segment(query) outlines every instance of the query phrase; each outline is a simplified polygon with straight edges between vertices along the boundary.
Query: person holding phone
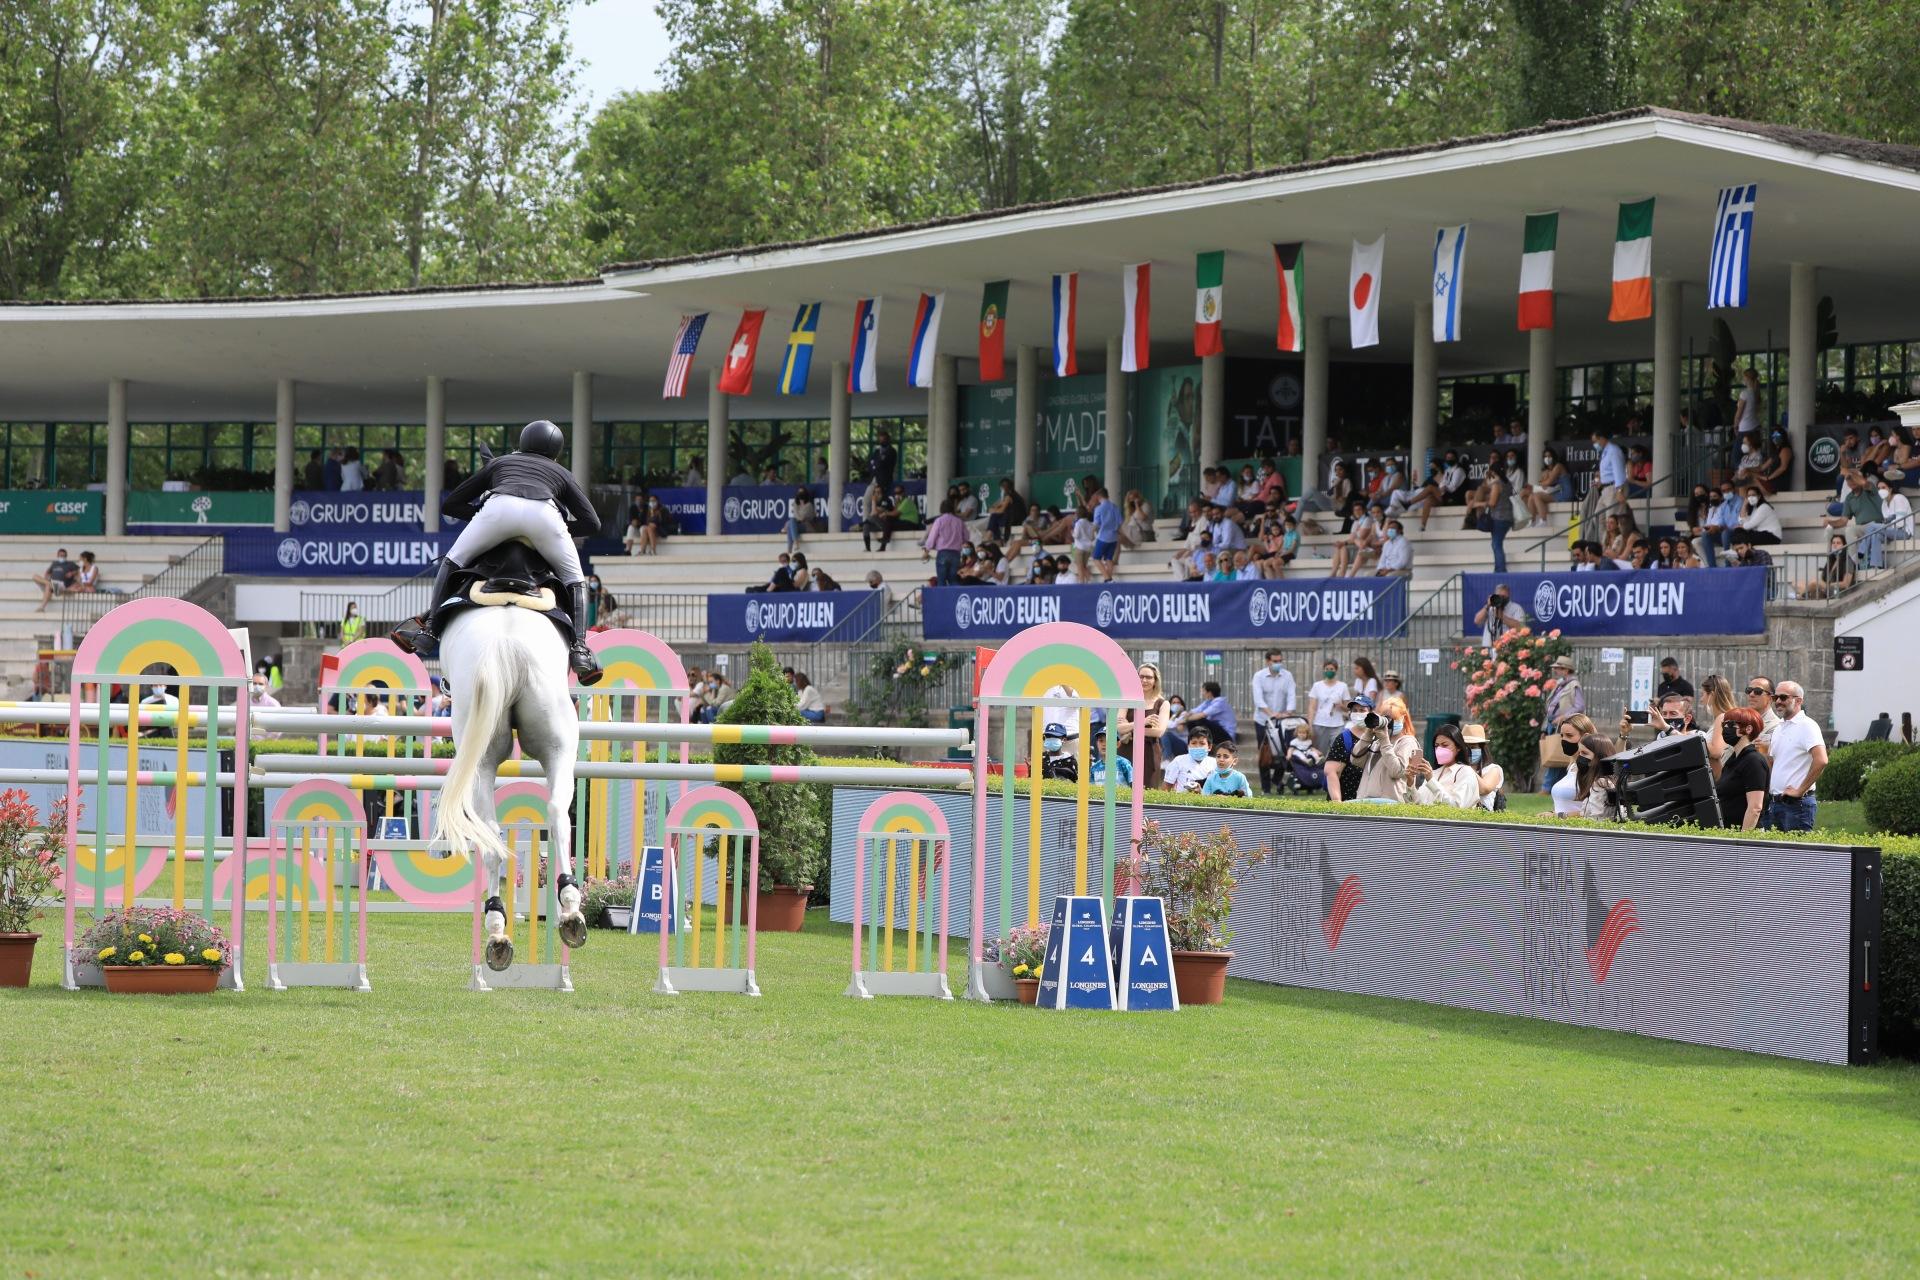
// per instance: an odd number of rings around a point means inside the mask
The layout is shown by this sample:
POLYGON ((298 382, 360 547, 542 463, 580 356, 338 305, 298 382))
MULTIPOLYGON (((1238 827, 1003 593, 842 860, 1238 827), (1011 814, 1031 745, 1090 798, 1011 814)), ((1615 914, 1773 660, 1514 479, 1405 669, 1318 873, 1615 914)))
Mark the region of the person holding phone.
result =
POLYGON ((1573 765, 1582 741, 1596 732, 1596 727, 1586 715, 1577 713, 1568 716, 1560 723, 1558 736, 1562 755, 1568 764, 1560 768, 1561 776, 1550 783, 1550 793, 1556 817, 1577 816, 1579 812, 1578 780, 1573 765))

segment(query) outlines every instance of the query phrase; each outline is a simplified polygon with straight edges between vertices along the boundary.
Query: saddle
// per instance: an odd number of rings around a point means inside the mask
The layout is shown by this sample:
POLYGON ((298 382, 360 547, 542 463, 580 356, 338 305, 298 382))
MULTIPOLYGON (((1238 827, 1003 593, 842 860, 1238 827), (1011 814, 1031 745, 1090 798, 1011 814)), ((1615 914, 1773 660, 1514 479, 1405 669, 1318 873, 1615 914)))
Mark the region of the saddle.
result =
POLYGON ((461 612, 480 607, 518 607, 545 615, 571 647, 579 630, 584 630, 584 619, 578 625, 561 601, 566 598, 565 585, 535 550, 518 540, 505 542, 482 555, 474 564, 454 573, 447 599, 431 603, 434 633, 444 635, 447 623, 461 612))

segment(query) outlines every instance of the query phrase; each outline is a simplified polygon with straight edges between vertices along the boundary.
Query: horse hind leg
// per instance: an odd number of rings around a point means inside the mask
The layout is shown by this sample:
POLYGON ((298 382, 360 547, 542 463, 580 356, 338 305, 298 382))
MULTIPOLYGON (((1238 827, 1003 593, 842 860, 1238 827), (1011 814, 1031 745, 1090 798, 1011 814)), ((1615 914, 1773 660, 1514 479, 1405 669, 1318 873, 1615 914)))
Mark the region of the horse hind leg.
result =
POLYGON ((489 895, 484 904, 484 922, 487 935, 484 956, 488 968, 496 972, 504 971, 511 966, 514 956, 514 947, 508 932, 508 922, 505 905, 501 896, 501 881, 505 864, 504 857, 489 853, 483 856, 483 867, 489 881, 489 895))

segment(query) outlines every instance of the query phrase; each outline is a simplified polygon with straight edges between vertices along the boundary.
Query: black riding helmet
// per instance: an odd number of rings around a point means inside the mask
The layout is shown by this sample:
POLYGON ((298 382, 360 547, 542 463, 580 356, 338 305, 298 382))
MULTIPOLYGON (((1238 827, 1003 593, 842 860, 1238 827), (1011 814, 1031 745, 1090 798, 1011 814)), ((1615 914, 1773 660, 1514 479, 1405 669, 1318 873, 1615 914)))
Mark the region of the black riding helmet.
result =
POLYGON ((520 452, 538 455, 557 460, 566 444, 563 434, 555 424, 547 420, 537 420, 525 425, 520 436, 518 446, 520 452))

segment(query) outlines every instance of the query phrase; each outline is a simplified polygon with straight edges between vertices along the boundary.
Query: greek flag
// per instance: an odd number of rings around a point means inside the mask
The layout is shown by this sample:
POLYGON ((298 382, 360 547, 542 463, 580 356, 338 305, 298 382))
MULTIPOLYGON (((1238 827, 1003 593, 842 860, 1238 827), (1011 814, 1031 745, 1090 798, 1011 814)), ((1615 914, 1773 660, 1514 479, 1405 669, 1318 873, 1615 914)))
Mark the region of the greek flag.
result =
POLYGON ((1709 308, 1743 308, 1748 302, 1748 273, 1757 187, 1756 183, 1722 189, 1719 194, 1711 254, 1708 303, 1709 308))

